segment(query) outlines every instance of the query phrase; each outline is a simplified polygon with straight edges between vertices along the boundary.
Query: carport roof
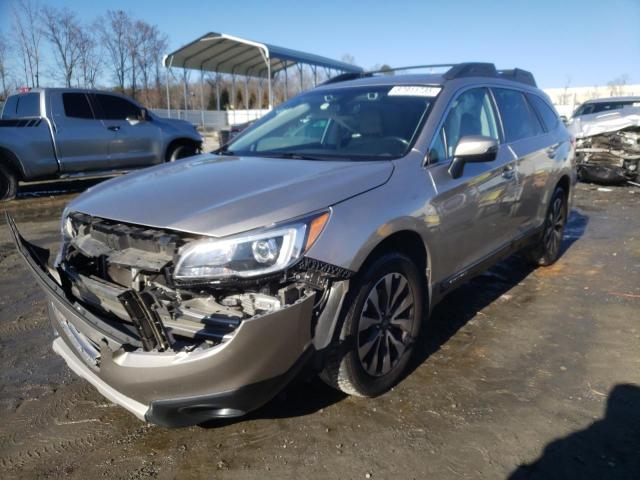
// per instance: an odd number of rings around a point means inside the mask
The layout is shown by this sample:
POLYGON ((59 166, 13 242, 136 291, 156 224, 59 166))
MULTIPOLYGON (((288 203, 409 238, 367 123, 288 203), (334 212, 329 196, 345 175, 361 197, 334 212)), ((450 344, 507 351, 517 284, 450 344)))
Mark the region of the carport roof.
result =
POLYGON ((164 59, 165 66, 255 77, 268 77, 267 59, 269 59, 271 74, 295 64, 304 64, 346 72, 360 73, 363 69, 354 65, 313 54, 253 41, 221 33, 210 32, 169 54, 164 59))

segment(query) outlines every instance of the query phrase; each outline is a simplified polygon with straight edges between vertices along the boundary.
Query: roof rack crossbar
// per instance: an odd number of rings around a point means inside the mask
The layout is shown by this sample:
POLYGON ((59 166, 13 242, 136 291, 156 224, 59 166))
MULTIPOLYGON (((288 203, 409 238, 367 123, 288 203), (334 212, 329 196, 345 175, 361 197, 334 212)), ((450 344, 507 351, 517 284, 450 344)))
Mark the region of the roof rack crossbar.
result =
POLYGON ((493 63, 479 62, 468 62, 456 64, 442 64, 420 65, 382 69, 378 70, 349 73, 345 73, 329 79, 322 84, 329 84, 362 78, 371 77, 377 74, 408 70, 436 68, 449 68, 442 76, 447 80, 451 80, 459 78, 476 76, 477 77, 484 77, 501 78, 533 86, 537 86, 534 76, 531 72, 517 68, 501 70, 497 70, 493 63))

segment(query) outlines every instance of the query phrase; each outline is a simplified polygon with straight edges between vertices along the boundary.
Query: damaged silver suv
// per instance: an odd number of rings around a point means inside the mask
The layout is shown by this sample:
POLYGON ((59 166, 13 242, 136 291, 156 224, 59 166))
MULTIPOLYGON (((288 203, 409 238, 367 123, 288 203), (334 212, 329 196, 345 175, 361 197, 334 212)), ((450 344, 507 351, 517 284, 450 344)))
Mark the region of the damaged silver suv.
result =
POLYGON ((546 266, 557 260, 576 178, 571 137, 530 73, 518 69, 499 71, 491 64, 468 63, 450 66, 441 74, 382 75, 371 73, 340 76, 277 107, 219 151, 140 171, 97 185, 69 204, 61 221, 63 244, 51 267, 47 252, 25 241, 8 218, 18 248, 50 299, 50 316, 56 335, 52 346, 75 372, 95 386, 104 396, 150 422, 167 426, 194 424, 214 418, 241 415, 266 403, 310 360, 327 383, 350 394, 370 397, 382 394, 400 380, 426 317, 445 293, 505 256, 521 249, 535 263, 546 266))

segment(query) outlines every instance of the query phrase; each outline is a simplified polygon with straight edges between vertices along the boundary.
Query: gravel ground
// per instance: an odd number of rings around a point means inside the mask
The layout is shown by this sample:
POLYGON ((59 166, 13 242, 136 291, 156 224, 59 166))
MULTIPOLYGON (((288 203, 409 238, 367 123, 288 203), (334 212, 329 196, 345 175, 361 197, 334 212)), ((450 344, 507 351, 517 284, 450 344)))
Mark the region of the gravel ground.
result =
MULTIPOLYGON (((345 397, 314 379, 299 379, 265 407, 244 418, 172 431, 144 424, 124 410, 106 401, 87 383, 73 375, 50 348, 51 332, 46 318, 44 297, 10 243, 6 225, 0 231, 0 400, 0 476, 4 478, 223 478, 414 478, 419 479, 538 478, 627 479, 640 477, 640 190, 620 186, 604 192, 590 185, 579 185, 564 245, 565 253, 554 267, 532 270, 514 256, 451 294, 433 313, 409 376, 392 391, 374 400, 345 397)), ((47 192, 67 191, 54 197, 31 190, 4 206, 12 212, 26 239, 53 248, 58 239, 58 217, 65 203, 88 183, 47 185, 47 192)))

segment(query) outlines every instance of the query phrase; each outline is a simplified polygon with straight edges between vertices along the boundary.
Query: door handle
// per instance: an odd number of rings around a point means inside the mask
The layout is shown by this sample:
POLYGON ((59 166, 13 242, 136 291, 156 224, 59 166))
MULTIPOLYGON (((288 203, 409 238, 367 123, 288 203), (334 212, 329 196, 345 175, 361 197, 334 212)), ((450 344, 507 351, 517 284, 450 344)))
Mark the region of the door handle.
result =
POLYGON ((515 169, 513 165, 508 165, 503 168, 502 173, 502 177, 506 179, 510 179, 514 178, 515 174, 515 169))
POLYGON ((116 126, 118 125, 114 126, 108 126, 107 129, 111 131, 118 131, 120 130, 120 126, 116 126))

